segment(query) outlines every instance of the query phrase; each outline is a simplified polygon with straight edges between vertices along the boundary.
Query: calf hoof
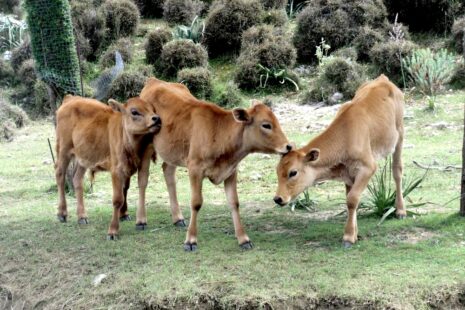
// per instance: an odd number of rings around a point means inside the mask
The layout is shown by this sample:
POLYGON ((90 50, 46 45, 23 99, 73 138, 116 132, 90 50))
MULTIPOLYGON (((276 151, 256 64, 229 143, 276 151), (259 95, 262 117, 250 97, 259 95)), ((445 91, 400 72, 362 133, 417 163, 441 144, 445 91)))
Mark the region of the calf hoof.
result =
POLYGON ((128 214, 121 216, 119 220, 122 221, 131 221, 132 219, 130 215, 128 214))
POLYGON ((399 214, 397 215, 396 215, 398 219, 403 220, 407 218, 407 215, 403 214, 399 214))
POLYGON ((58 220, 62 223, 66 223, 67 221, 67 216, 63 215, 57 215, 58 220))
POLYGON ((350 249, 353 245, 354 244, 348 241, 343 241, 343 248, 346 249, 350 249))
POLYGON ((187 242, 183 245, 184 251, 189 252, 193 252, 197 250, 197 243, 191 243, 187 242))
POLYGON ((178 220, 178 221, 174 223, 174 226, 179 227, 187 227, 186 223, 184 219, 182 219, 178 220))
POLYGON ((118 240, 118 236, 116 235, 108 234, 107 236, 107 240, 110 241, 114 241, 118 240))
POLYGON ((136 226, 136 230, 141 231, 146 229, 147 224, 145 223, 137 223, 136 226))
POLYGON ((242 250, 248 250, 253 249, 253 244, 250 240, 248 241, 247 241, 239 245, 242 250))
POLYGON ((87 218, 81 218, 78 220, 78 224, 80 225, 84 225, 89 224, 89 222, 87 218))

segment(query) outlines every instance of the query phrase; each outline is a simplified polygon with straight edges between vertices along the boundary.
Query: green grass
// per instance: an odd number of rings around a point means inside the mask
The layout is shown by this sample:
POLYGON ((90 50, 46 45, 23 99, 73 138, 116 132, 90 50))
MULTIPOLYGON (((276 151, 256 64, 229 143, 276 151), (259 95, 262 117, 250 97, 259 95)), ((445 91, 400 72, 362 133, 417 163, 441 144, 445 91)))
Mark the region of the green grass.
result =
MULTIPOLYGON (((275 169, 279 156, 250 155, 240 164, 238 188, 244 225, 255 246, 252 251, 244 252, 237 247, 232 222, 222 187, 204 182, 204 206, 200 212, 199 250, 195 253, 184 253, 182 246, 186 231, 172 226, 169 211, 169 202, 159 163, 152 166, 148 194, 149 231, 139 232, 134 229, 134 222, 122 222, 119 242, 105 241, 106 232, 111 216, 111 182, 108 174, 98 173, 93 193, 88 193, 85 198, 91 225, 77 226, 74 197, 68 197, 70 220, 64 225, 55 219, 57 197, 53 169, 46 138, 54 138, 53 126, 44 122, 37 122, 19 132, 14 142, 0 144, 0 309, 7 291, 12 293, 11 305, 28 308, 119 309, 165 306, 194 307, 273 306, 277 308, 301 305, 308 307, 351 306, 395 307, 425 309, 434 306, 448 308, 463 302, 465 272, 463 254, 465 247, 465 219, 458 217, 458 199, 444 206, 445 202, 457 196, 460 190, 460 171, 445 172, 431 170, 421 187, 412 193, 412 200, 432 202, 418 211, 428 214, 404 220, 388 220, 377 226, 379 219, 366 214, 359 215, 359 242, 350 250, 342 249, 341 244, 345 215, 335 216, 343 210, 344 186, 340 183, 328 182, 310 190, 310 198, 317 201, 316 212, 312 212, 275 207, 272 201, 276 187, 275 169), (94 277, 102 273, 108 276, 97 288, 92 283, 94 277)), ((412 164, 412 159, 429 165, 434 159, 442 165, 460 165, 464 92, 438 96, 438 112, 426 112, 421 98, 408 97, 407 114, 414 116, 405 120, 406 138, 404 154, 405 174, 412 175, 425 172, 412 164), (427 127, 440 121, 446 121, 451 127, 443 130, 427 127)), ((178 171, 178 192, 184 215, 188 218, 189 186, 186 170, 181 167, 178 171)), ((282 125, 292 141, 306 143, 316 132, 310 135, 302 134, 289 122, 282 125)), ((134 216, 137 199, 136 182, 134 178, 129 194, 130 213, 134 216)))

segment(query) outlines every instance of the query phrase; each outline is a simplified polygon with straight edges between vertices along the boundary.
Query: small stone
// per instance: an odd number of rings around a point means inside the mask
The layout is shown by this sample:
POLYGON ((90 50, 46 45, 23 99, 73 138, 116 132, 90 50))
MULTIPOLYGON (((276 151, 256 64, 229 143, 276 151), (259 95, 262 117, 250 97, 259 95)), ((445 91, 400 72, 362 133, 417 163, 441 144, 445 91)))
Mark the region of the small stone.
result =
POLYGON ((96 286, 100 285, 101 283, 107 276, 106 274, 100 274, 96 276, 93 280, 93 285, 96 286))

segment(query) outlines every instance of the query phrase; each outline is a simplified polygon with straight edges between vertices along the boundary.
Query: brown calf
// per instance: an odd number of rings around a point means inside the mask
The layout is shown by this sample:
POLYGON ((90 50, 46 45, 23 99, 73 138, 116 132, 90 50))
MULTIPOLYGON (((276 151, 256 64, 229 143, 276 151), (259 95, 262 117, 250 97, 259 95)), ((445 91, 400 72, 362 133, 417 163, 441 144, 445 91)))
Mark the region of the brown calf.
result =
POLYGON ((66 171, 71 159, 75 157, 77 166, 73 181, 77 199, 77 214, 79 224, 87 224, 87 216, 83 201, 83 178, 87 169, 93 171, 110 171, 112 176, 113 194, 113 216, 108 232, 108 239, 112 240, 116 239, 119 228, 119 219, 124 220, 128 219, 126 198, 131 176, 138 170, 139 198, 139 206, 137 216, 137 224, 143 228, 146 222, 145 208, 141 208, 145 203, 145 190, 147 185, 150 160, 153 154, 153 135, 160 129, 161 123, 160 117, 156 115, 153 106, 148 104, 137 98, 129 99, 125 105, 110 99, 108 106, 96 100, 67 95, 64 99, 63 103, 56 113, 57 125, 56 129, 57 141, 56 148, 57 152, 56 175, 59 196, 58 217, 60 221, 66 222, 67 214, 67 208, 64 188, 66 171))
POLYGON ((356 213, 361 195, 377 168, 376 161, 381 158, 393 153, 393 174, 396 185, 396 213, 398 217, 403 218, 407 215, 404 207, 402 193, 402 164, 401 155, 403 139, 403 94, 386 76, 382 75, 373 81, 367 82, 358 89, 352 101, 342 105, 335 118, 328 128, 302 148, 292 151, 283 157, 277 167, 277 172, 279 185, 274 199, 276 203, 283 205, 287 204, 308 187, 319 181, 330 179, 340 180, 344 182, 346 187, 348 215, 343 241, 346 248, 356 242, 358 229, 356 213))
POLYGON ((248 109, 237 108, 231 111, 223 109, 215 105, 200 101, 193 97, 183 84, 168 83, 153 78, 148 80, 140 95, 143 100, 152 104, 163 121, 163 125, 159 133, 154 139, 155 152, 163 159, 163 171, 169 194, 172 213, 174 223, 183 222, 183 217, 179 207, 176 195, 175 172, 177 166, 183 166, 188 168, 191 190, 191 216, 184 247, 185 251, 195 251, 197 246, 197 215, 203 203, 202 192, 202 183, 204 178, 208 178, 212 183, 217 184, 223 182, 228 203, 232 211, 232 216, 235 229, 235 234, 242 249, 248 249, 252 247, 252 243, 242 227, 239 215, 239 204, 236 186, 237 178, 237 166, 241 160, 249 154, 254 152, 269 153, 287 153, 291 148, 275 116, 269 108, 262 104, 255 104, 248 109))

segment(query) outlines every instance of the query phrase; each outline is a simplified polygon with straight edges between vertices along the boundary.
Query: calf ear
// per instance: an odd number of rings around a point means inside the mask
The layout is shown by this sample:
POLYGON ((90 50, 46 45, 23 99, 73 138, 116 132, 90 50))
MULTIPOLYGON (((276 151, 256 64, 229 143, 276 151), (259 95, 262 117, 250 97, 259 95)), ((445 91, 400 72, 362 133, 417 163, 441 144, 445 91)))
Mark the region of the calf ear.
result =
POLYGON ((305 160, 308 162, 314 162, 318 160, 319 159, 320 151, 319 149, 313 148, 315 149, 311 149, 305 156, 305 160))
POLYGON ((243 122, 247 123, 250 122, 251 118, 247 111, 248 110, 246 110, 242 108, 236 108, 232 110, 234 118, 237 122, 243 122))
POLYGON ((123 113, 124 109, 123 104, 122 104, 117 101, 113 99, 109 99, 108 102, 108 103, 113 110, 117 112, 123 113))

